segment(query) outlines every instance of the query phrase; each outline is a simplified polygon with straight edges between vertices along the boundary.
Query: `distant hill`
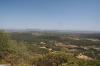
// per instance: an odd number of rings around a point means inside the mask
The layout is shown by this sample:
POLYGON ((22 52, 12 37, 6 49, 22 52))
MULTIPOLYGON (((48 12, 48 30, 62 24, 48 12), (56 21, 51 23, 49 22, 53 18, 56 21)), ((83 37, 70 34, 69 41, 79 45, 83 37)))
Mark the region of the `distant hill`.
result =
POLYGON ((100 33, 100 31, 86 31, 74 30, 48 30, 44 29, 46 30, 40 29, 2 29, 0 30, 5 30, 7 32, 41 32, 54 33, 62 33, 75 34, 81 34, 79 33, 84 34, 89 34, 100 33))

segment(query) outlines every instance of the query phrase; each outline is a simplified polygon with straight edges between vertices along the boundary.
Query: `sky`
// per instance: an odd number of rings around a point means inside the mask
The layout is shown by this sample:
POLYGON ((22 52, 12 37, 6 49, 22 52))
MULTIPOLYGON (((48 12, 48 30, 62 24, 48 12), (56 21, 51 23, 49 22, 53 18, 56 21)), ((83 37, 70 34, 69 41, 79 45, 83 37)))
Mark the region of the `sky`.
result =
POLYGON ((0 0, 0 28, 3 29, 40 29, 57 30, 79 30, 96 31, 100 31, 100 0, 0 0))

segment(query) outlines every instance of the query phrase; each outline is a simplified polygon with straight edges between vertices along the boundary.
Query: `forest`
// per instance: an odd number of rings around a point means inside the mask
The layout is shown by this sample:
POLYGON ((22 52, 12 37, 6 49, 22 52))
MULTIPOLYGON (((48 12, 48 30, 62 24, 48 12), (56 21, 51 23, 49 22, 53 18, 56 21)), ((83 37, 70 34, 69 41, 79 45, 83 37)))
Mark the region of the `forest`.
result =
POLYGON ((92 34, 94 35, 88 34, 73 34, 63 33, 41 32, 10 32, 0 31, 0 64, 10 64, 12 66, 100 66, 100 40, 99 38, 100 34, 92 34), (84 57, 85 58, 78 58, 80 55, 84 57))

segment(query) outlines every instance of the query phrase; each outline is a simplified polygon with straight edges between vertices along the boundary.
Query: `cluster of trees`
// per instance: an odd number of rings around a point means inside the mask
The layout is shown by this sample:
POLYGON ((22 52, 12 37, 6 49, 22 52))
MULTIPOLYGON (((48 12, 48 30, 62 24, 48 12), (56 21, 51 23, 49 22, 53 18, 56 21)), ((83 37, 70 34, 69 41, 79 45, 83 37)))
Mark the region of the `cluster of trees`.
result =
POLYGON ((31 62, 29 60, 31 57, 30 53, 27 48, 27 47, 23 42, 19 42, 19 43, 14 40, 11 40, 9 36, 9 34, 2 32, 0 32, 0 63, 9 63, 13 66, 17 64, 21 64, 31 62))
POLYGON ((64 52, 57 52, 55 53, 49 53, 43 56, 39 57, 36 58, 38 59, 34 58, 36 59, 32 59, 34 60, 33 65, 36 66, 99 66, 100 65, 100 61, 95 61, 97 60, 93 61, 89 61, 77 59, 73 54, 68 54, 64 52))
POLYGON ((49 34, 45 34, 47 35, 42 34, 44 35, 41 35, 37 36, 39 35, 34 35, 31 33, 19 33, 15 32, 17 33, 11 33, 10 36, 11 34, 11 39, 19 41, 25 41, 29 43, 37 42, 35 43, 43 41, 45 42, 51 40, 58 40, 59 38, 60 37, 55 35, 49 34))
POLYGON ((80 34, 80 37, 85 38, 91 38, 100 39, 100 33, 92 33, 90 34, 80 34))
MULTIPOLYGON (((36 45, 38 44, 29 44, 25 42, 21 41, 12 40, 12 38, 10 38, 10 34, 4 32, 0 32, 0 63, 8 63, 12 65, 13 66, 33 66, 31 65, 38 66, 98 66, 100 65, 100 61, 98 60, 91 61, 87 61, 81 60, 76 58, 73 53, 70 53, 64 52, 64 49, 63 51, 51 52, 44 48, 40 48, 36 45)), ((57 40, 57 37, 50 36, 40 36, 39 39, 36 40, 38 40, 41 39, 42 41, 42 37, 46 40, 45 42, 49 44, 50 42, 46 42, 47 40, 50 41, 49 39, 53 40, 51 39, 57 40)), ((54 48, 53 45, 51 41, 51 45, 48 45, 49 48, 51 48, 51 47, 54 48)), ((55 46, 56 50, 57 48, 55 46)), ((18 37, 17 35, 16 37, 18 37)))

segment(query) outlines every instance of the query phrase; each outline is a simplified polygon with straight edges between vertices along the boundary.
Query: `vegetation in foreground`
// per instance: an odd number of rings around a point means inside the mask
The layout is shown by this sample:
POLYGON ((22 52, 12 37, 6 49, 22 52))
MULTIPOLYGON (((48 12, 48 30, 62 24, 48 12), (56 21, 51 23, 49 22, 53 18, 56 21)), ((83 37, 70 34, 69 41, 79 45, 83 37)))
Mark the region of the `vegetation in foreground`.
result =
POLYGON ((100 59, 99 55, 98 55, 100 51, 98 50, 100 49, 96 49, 95 50, 96 46, 100 46, 99 41, 95 41, 95 42, 90 40, 86 40, 82 38, 81 40, 79 39, 80 37, 72 36, 66 35, 50 34, 52 33, 48 34, 42 34, 44 35, 36 34, 34 36, 33 32, 32 34, 28 33, 10 33, 0 32, 0 64, 11 64, 11 66, 100 66, 100 59), (75 56, 77 56, 81 53, 92 58, 93 58, 93 60, 81 59, 80 59, 75 56), (69 47, 69 45, 70 43, 71 44, 70 46, 72 47, 69 47), (72 39, 72 37, 74 38, 75 37, 75 39, 72 39), (96 45, 95 47, 93 46, 96 45))

